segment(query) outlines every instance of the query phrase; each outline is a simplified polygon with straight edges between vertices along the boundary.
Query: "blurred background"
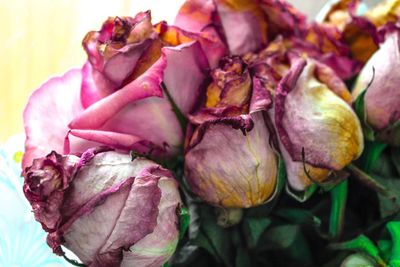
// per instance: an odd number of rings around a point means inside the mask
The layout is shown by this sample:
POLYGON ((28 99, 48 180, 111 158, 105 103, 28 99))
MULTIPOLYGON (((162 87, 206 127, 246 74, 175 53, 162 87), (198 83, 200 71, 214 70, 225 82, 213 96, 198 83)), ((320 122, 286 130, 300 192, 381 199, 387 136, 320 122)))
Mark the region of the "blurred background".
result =
MULTIPOLYGON (((86 33, 91 30, 98 30, 103 22, 108 16, 125 15, 133 15, 140 11, 152 10, 153 23, 163 20, 173 23, 175 14, 184 0, 41 0, 0 0, 0 31, 3 40, 0 44, 0 144, 4 143, 11 135, 23 132, 22 117, 23 109, 31 92, 53 75, 61 74, 71 67, 79 67, 84 63, 86 56, 81 46, 81 42, 86 33)), ((294 5, 313 18, 327 1, 321 0, 288 0, 294 5)), ((377 2, 380 0, 372 0, 366 2, 377 2)))

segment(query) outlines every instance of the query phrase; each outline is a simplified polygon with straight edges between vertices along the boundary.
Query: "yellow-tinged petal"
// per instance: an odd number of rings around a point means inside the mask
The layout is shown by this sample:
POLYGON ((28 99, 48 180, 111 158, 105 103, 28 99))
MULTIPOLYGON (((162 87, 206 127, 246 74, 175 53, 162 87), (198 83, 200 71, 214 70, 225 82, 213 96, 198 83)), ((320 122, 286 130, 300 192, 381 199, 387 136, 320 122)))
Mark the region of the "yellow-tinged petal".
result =
MULTIPOLYGON (((289 89, 283 101, 278 108, 276 119, 277 126, 281 141, 289 153, 293 160, 301 162, 302 158, 302 150, 305 149, 305 158, 306 162, 317 167, 321 167, 333 170, 340 170, 355 159, 359 157, 363 149, 363 137, 360 123, 356 115, 351 106, 338 96, 326 85, 317 80, 314 75, 315 71, 315 63, 309 62, 302 71, 293 88, 289 89)), ((282 98, 282 93, 280 90, 278 98, 282 98)))
POLYGON ((250 116, 233 118, 202 124, 196 130, 197 134, 191 136, 191 145, 185 155, 185 171, 188 183, 193 192, 212 205, 230 208, 247 208, 265 203, 272 197, 276 189, 278 172, 278 158, 269 142, 270 135, 261 112, 256 112, 251 115, 251 120, 255 125, 248 130, 238 128, 238 124, 242 124, 245 120, 249 120, 250 116), (199 136, 200 131, 202 136, 199 136))

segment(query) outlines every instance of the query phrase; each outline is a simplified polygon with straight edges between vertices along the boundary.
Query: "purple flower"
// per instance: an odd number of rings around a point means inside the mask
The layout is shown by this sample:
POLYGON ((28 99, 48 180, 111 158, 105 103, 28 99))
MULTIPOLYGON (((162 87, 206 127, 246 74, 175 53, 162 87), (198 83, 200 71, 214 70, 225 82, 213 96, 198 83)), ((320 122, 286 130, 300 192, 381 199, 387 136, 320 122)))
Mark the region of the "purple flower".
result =
MULTIPOLYGON (((27 138, 23 167, 29 166, 35 158, 42 157, 52 150, 65 154, 80 154, 88 148, 101 144, 125 151, 134 150, 141 153, 150 153, 155 156, 174 156, 183 144, 183 131, 173 108, 173 102, 183 115, 187 116, 194 108, 204 92, 203 82, 206 77, 205 72, 209 67, 208 58, 203 49, 214 46, 214 41, 205 34, 197 34, 184 31, 176 27, 162 23, 152 26, 150 12, 145 12, 133 17, 120 17, 110 18, 105 22, 100 30, 88 33, 82 43, 88 55, 88 60, 81 70, 71 70, 61 77, 52 78, 32 94, 24 113, 24 121, 27 138)), ((214 53, 209 60, 217 61, 222 54, 214 53)))
POLYGON ((36 218, 48 233, 47 242, 56 254, 63 255, 61 244, 71 250, 88 266, 159 266, 166 262, 173 253, 178 241, 178 223, 177 210, 181 204, 177 183, 170 172, 151 161, 140 158, 132 160, 129 155, 103 149, 93 149, 84 153, 80 159, 73 156, 62 156, 53 152, 45 158, 35 160, 34 165, 24 173, 25 178, 24 191, 33 208, 36 218), (72 158, 74 164, 70 164, 72 158))
POLYGON ((385 142, 395 145, 400 145, 399 129, 400 113, 400 91, 398 85, 400 82, 400 78, 394 70, 400 67, 399 61, 400 59, 400 32, 398 26, 390 23, 387 27, 382 29, 383 41, 378 49, 369 60, 361 72, 355 86, 353 94, 356 97, 366 90, 364 97, 364 106, 366 118, 366 123, 374 129, 377 138, 385 142))
POLYGON ((207 202, 213 205, 231 208, 246 208, 262 204, 272 199, 276 191, 278 172, 278 158, 271 144, 272 135, 267 126, 264 111, 271 105, 271 99, 267 93, 256 78, 253 82, 245 63, 237 57, 223 59, 221 67, 212 71, 213 81, 208 85, 206 106, 202 108, 190 118, 191 125, 188 131, 185 156, 185 171, 187 180, 191 190, 207 202))

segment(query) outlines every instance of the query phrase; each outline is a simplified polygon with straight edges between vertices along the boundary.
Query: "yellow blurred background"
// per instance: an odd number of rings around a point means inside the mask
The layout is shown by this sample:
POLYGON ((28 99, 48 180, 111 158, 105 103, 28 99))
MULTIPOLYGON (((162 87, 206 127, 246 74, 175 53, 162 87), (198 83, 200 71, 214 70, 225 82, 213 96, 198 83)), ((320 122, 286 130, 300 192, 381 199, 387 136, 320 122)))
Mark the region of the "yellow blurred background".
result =
MULTIPOLYGON (((49 0, 0 0, 0 31, 2 38, 0 45, 0 144, 6 141, 11 135, 23 132, 22 115, 23 109, 31 92, 51 76, 61 74, 72 67, 80 67, 84 62, 86 57, 81 45, 81 40, 89 30, 98 30, 105 19, 109 16, 135 15, 138 11, 152 10, 153 22, 157 22, 163 19, 171 23, 183 0, 49 0)), ((312 16, 323 6, 326 1, 320 0, 291 0, 295 5, 312 16)))
POLYGON ((86 33, 91 30, 98 30, 105 19, 109 16, 135 15, 138 11, 152 10, 153 22, 157 22, 163 19, 172 22, 175 14, 183 0, 160 0, 156 1, 142 0, 121 0, 115 1, 105 0, 0 0, 0 31, 2 38, 0 45, 0 144, 6 141, 11 135, 23 132, 22 115, 23 109, 31 92, 38 87, 52 75, 58 75, 63 73, 71 67, 79 67, 84 63, 86 56, 81 46, 81 42, 86 33))

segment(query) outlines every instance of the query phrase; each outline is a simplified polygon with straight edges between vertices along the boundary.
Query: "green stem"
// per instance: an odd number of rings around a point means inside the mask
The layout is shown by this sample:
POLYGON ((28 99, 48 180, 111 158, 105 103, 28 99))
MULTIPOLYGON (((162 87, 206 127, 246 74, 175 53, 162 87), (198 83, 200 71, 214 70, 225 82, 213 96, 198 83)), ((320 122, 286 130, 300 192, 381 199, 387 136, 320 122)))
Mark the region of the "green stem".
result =
POLYGON ((348 164, 350 165, 347 165, 347 168, 353 175, 356 178, 362 183, 368 187, 382 195, 394 200, 396 199, 396 195, 390 190, 363 171, 356 166, 352 164, 348 164))
POLYGON ((331 199, 331 211, 330 216, 329 233, 332 238, 336 238, 340 236, 342 232, 343 228, 345 212, 345 208, 347 199, 348 189, 348 181, 344 180, 330 191, 331 199))
POLYGON ((161 86, 169 101, 176 116, 179 122, 183 132, 184 134, 186 131, 187 121, 185 117, 179 108, 176 104, 172 97, 168 91, 165 84, 161 82, 161 86))

